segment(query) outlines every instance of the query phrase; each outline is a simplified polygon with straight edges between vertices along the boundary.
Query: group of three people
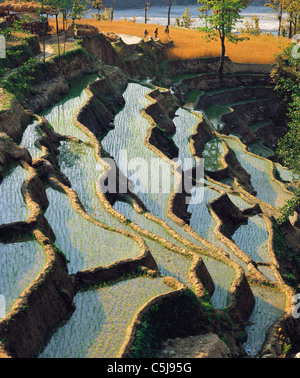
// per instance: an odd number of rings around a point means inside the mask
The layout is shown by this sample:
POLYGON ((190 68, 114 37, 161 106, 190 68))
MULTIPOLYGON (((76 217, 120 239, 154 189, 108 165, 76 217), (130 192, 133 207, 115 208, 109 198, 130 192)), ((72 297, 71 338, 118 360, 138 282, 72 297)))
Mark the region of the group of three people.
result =
MULTIPOLYGON (((167 25, 164 31, 166 35, 167 34, 169 37, 169 25, 167 25)), ((155 39, 159 38, 158 37, 158 28, 156 28, 154 32, 155 39)), ((144 40, 147 37, 149 33, 148 34, 147 28, 144 33, 144 40)))

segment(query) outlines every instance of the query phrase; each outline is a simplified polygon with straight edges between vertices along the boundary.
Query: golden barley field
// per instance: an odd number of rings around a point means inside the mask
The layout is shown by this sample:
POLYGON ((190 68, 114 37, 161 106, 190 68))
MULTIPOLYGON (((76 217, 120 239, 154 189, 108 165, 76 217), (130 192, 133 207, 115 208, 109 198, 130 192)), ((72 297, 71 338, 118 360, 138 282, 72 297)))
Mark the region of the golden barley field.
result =
MULTIPOLYGON (((257 36, 248 36, 249 40, 242 41, 236 44, 227 42, 226 47, 226 53, 232 61, 243 63, 258 63, 267 64, 273 62, 275 56, 287 46, 290 42, 288 38, 266 35, 261 35, 257 36)), ((166 59, 189 59, 203 57, 220 56, 220 41, 207 42, 203 37, 204 33, 194 29, 187 29, 176 27, 170 27, 170 34, 175 46, 167 50, 166 55, 166 59)), ((154 37, 154 30, 158 27, 158 37, 163 43, 167 39, 164 33, 164 26, 160 25, 139 23, 128 21, 98 21, 94 19, 83 19, 75 22, 78 24, 85 23, 91 24, 98 27, 99 31, 104 33, 111 32, 119 34, 127 34, 142 37, 146 28, 150 36, 154 37)))

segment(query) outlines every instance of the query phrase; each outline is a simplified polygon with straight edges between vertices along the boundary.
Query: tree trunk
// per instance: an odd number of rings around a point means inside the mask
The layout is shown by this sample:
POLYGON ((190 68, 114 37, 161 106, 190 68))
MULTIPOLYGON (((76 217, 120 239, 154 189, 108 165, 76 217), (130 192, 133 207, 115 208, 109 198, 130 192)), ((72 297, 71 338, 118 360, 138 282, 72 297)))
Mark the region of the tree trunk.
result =
POLYGON ((291 40, 292 36, 292 28, 293 22, 291 18, 289 28, 289 37, 291 40))
POLYGON ((44 76, 46 73, 46 62, 45 64, 46 58, 46 56, 45 35, 46 30, 45 25, 45 19, 43 15, 44 8, 43 1, 43 0, 42 1, 42 6, 41 10, 42 16, 42 35, 43 53, 43 60, 44 76))
POLYGON ((65 55, 66 49, 67 36, 67 32, 65 30, 64 37, 64 44, 63 51, 63 55, 65 55))
POLYGON ((278 14, 279 25, 278 32, 278 36, 280 36, 282 25, 283 8, 283 7, 281 5, 279 15, 278 14))
POLYGON ((222 36, 220 37, 221 41, 221 49, 222 49, 220 58, 220 62, 218 70, 218 74, 221 79, 223 78, 223 76, 224 62, 226 49, 225 48, 225 36, 222 36))
POLYGON ((44 70, 44 74, 46 74, 46 65, 45 60, 46 62, 46 54, 45 37, 45 21, 43 18, 42 30, 43 52, 43 62, 44 70))
POLYGON ((66 22, 66 10, 65 9, 62 11, 63 15, 63 31, 67 30, 66 29, 66 24, 65 26, 66 22))
POLYGON ((279 37, 281 32, 281 27, 282 15, 280 15, 282 14, 278 15, 279 22, 278 35, 279 37))
POLYGON ((172 4, 172 0, 169 0, 168 16, 168 26, 170 26, 170 16, 172 4))
POLYGON ((112 3, 112 8, 111 17, 111 21, 113 21, 114 15, 114 8, 115 0, 113 0, 112 3))
POLYGON ((58 53, 58 57, 60 57, 60 46, 59 37, 59 33, 58 18, 58 14, 55 15, 56 19, 56 25, 57 39, 58 53))

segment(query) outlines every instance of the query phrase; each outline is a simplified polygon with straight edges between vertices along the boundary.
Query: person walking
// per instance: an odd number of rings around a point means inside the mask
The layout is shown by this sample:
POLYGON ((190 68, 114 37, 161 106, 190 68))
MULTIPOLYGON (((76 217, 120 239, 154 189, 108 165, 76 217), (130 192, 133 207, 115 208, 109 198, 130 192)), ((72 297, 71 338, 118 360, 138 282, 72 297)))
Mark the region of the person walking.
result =
POLYGON ((166 35, 170 38, 169 33, 169 25, 167 25, 164 31, 166 35))
POLYGON ((154 32, 155 39, 159 38, 158 37, 158 28, 156 28, 154 32))

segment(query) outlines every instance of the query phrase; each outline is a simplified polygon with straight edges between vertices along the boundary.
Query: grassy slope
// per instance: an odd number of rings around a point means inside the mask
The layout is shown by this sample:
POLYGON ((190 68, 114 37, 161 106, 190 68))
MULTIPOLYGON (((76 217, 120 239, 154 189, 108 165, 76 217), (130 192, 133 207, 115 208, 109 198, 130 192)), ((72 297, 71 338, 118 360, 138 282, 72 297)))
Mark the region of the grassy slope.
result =
MULTIPOLYGON (((258 36, 250 36, 250 40, 241 42, 237 44, 227 43, 227 54, 232 61, 244 63, 264 63, 266 64, 274 62, 274 55, 280 52, 290 43, 289 39, 281 37, 264 35, 258 36)), ((189 59, 194 58, 220 55, 220 45, 219 41, 215 41, 208 43, 202 37, 204 34, 194 29, 187 29, 172 27, 170 29, 170 36, 174 42, 175 47, 167 51, 167 59, 189 59)), ((94 25, 98 27, 100 32, 106 33, 109 32, 132 35, 142 37, 146 28, 150 36, 154 37, 154 31, 157 26, 159 31, 158 36, 163 42, 167 39, 164 33, 164 27, 160 25, 145 24, 139 23, 135 23, 128 21, 97 21, 93 19, 75 21, 78 23, 86 23, 94 25)))

